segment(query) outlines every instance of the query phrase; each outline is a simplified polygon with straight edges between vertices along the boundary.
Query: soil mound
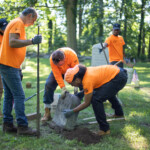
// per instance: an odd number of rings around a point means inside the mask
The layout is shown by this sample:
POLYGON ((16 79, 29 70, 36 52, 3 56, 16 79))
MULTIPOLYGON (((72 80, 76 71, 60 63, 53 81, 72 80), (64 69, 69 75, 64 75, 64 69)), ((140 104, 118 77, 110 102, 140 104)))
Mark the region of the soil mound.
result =
POLYGON ((80 142, 80 141, 85 144, 95 144, 99 142, 100 142, 100 138, 101 138, 100 136, 93 133, 87 128, 76 128, 75 130, 69 131, 63 131, 62 135, 66 138, 70 140, 76 139, 76 140, 80 142))

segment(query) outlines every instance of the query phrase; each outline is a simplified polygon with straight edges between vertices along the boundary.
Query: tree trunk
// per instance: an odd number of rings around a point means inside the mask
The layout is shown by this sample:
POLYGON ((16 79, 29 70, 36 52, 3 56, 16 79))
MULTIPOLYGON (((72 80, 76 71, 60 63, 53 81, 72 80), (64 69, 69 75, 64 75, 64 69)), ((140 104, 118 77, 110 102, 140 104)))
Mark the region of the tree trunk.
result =
POLYGON ((77 0, 67 0, 66 6, 66 10, 67 26, 67 46, 73 49, 77 52, 77 47, 76 32, 76 14, 77 4, 77 0))
POLYGON ((49 54, 51 49, 52 50, 53 49, 52 44, 52 28, 53 30, 52 20, 49 20, 48 24, 49 32, 50 38, 49 36, 48 42, 48 46, 49 44, 48 49, 49 54))
POLYGON ((82 32, 82 19, 83 11, 83 7, 82 0, 80 0, 79 5, 79 39, 80 39, 82 32))
POLYGON ((120 21, 119 22, 121 27, 121 23, 122 17, 123 12, 124 0, 122 0, 122 2, 120 10, 120 21))
POLYGON ((141 42, 143 29, 144 21, 144 17, 145 9, 144 11, 145 4, 145 0, 142 0, 141 11, 141 16, 140 29, 139 28, 140 31, 138 41, 138 58, 140 56, 141 52, 141 42))
POLYGON ((99 37, 103 37, 103 25, 104 11, 103 4, 103 0, 99 0, 99 8, 100 18, 101 20, 99 24, 99 37))
MULTIPOLYGON (((128 14, 127 10, 127 6, 125 6, 125 10, 124 11, 125 15, 124 24, 124 28, 123 37, 126 44, 127 46, 127 40, 126 36, 127 32, 127 22, 128 16, 127 12, 128 14)), ((124 50, 126 47, 125 45, 124 50)))
POLYGON ((78 48, 81 49, 81 43, 80 39, 82 34, 83 27, 82 26, 82 22, 83 8, 83 4, 82 0, 80 0, 79 3, 79 35, 78 48))
POLYGON ((143 25, 143 31, 142 42, 143 40, 142 49, 142 55, 145 55, 145 46, 146 48, 145 39, 145 30, 143 25))

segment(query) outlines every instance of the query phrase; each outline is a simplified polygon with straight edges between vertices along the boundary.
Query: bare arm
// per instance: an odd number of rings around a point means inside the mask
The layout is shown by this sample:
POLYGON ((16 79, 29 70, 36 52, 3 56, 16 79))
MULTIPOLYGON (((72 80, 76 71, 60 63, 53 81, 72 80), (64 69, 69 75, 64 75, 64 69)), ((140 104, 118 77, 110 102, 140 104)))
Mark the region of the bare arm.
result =
POLYGON ((89 93, 91 94, 86 94, 85 97, 85 101, 81 104, 72 110, 75 112, 78 112, 84 109, 90 105, 93 94, 94 93, 89 93))
POLYGON ((10 33, 9 36, 9 46, 12 48, 17 48, 24 47, 30 45, 32 45, 32 40, 21 40, 19 39, 20 35, 15 33, 10 33))

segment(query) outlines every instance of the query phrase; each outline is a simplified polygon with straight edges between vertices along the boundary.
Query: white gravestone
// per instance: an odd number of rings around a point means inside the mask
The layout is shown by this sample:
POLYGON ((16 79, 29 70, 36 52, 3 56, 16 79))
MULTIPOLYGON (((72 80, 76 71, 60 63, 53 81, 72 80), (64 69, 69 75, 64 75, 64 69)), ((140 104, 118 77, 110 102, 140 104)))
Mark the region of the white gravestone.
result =
MULTIPOLYGON (((100 43, 98 44, 93 45, 92 50, 92 60, 91 65, 94 66, 106 65, 107 63, 103 50, 100 54, 99 49, 101 49, 101 44, 100 43)), ((108 48, 104 48, 106 49, 104 50, 106 54, 108 60, 109 62, 109 55, 108 48)))

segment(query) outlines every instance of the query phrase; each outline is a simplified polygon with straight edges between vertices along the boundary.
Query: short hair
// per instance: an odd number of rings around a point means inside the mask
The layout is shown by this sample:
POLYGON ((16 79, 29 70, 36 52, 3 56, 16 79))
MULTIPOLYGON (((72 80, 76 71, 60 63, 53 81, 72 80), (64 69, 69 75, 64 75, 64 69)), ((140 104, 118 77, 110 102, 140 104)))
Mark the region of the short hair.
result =
POLYGON ((34 8, 30 7, 27 7, 29 8, 24 9, 22 13, 25 17, 26 16, 29 14, 32 14, 33 19, 37 14, 34 8))
POLYGON ((83 65, 80 64, 78 65, 79 69, 78 73, 74 75, 73 82, 76 78, 80 78, 82 80, 86 72, 87 69, 88 68, 83 65))
POLYGON ((61 61, 65 58, 64 53, 64 52, 60 50, 57 50, 53 52, 52 55, 52 60, 54 64, 60 63, 58 62, 61 61))

